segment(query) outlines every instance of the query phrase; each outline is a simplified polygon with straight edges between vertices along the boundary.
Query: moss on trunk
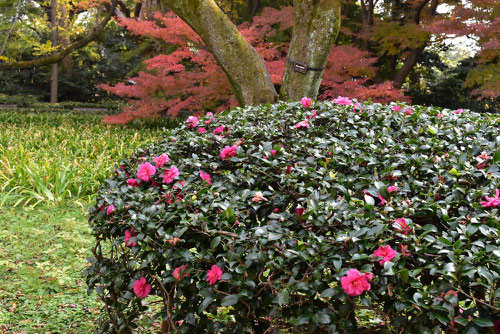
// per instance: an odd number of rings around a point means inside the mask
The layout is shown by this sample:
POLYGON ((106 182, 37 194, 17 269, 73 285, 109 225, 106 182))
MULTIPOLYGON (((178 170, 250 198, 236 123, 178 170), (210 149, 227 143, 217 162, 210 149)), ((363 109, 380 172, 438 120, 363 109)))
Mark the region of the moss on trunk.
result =
POLYGON ((164 0, 168 7, 193 28, 203 40, 210 51, 226 74, 229 80, 240 106, 276 102, 277 94, 263 60, 253 47, 243 37, 229 19, 220 9, 213 0, 164 0))
MULTIPOLYGON (((313 68, 324 68, 330 51, 339 31, 341 19, 340 13, 341 9, 341 0, 294 0, 294 14, 295 24, 293 29, 293 33, 288 55, 289 59, 302 62, 313 68)), ((305 74, 292 70, 292 64, 287 63, 285 69, 283 80, 283 84, 280 91, 280 99, 285 101, 290 100, 294 101, 299 100, 305 96, 314 98, 317 96, 323 73, 323 71, 308 71, 305 74)))

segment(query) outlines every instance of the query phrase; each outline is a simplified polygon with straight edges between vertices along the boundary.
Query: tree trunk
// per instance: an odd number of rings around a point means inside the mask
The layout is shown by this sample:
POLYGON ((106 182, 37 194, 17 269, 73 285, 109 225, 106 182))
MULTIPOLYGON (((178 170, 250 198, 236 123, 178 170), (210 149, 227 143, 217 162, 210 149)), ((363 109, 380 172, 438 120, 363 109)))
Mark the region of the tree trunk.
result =
MULTIPOLYGON (((59 42, 63 49, 67 49, 71 44, 69 35, 70 25, 71 24, 69 15, 68 11, 66 7, 63 3, 59 3, 58 7, 60 15, 58 22, 58 27, 65 33, 61 36, 58 36, 59 42)), ((62 59, 61 64, 61 71, 65 73, 70 76, 73 74, 73 59, 71 53, 62 59)))
POLYGON ((423 44, 425 45, 411 51, 409 55, 405 60, 402 67, 396 73, 394 77, 394 87, 400 90, 407 76, 417 63, 427 43, 423 44))
POLYGON ((293 69, 298 67, 289 62, 292 61, 303 63, 309 68, 322 69, 325 65, 330 51, 339 31, 341 18, 340 14, 341 8, 341 0, 294 0, 294 16, 295 22, 291 41, 288 53, 288 60, 284 70, 283 84, 280 91, 280 99, 285 101, 290 100, 294 101, 299 100, 305 96, 316 99, 323 74, 323 70, 308 70, 305 74, 293 69))
POLYGON ((213 0, 165 0, 166 5, 195 30, 202 39, 211 53, 227 76, 240 106, 275 102, 277 97, 276 91, 273 85, 264 61, 256 51, 245 39, 224 13, 220 9, 213 0))
MULTIPOLYGON (((58 5, 57 0, 51 0, 51 42, 54 49, 58 44, 58 28, 57 9, 58 5)), ((52 64, 51 83, 50 99, 50 103, 58 103, 58 62, 52 64)), ((57 50, 52 51, 52 56, 55 56, 57 54, 57 50)))

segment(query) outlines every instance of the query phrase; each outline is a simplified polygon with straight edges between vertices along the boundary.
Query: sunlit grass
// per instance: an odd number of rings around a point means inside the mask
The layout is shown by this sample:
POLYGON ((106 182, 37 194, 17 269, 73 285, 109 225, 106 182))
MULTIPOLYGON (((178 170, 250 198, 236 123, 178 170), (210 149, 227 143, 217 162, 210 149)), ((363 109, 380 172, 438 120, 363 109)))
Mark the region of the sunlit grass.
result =
POLYGON ((175 125, 175 121, 164 120, 159 122, 145 121, 125 126, 115 126, 102 124, 100 116, 69 113, 60 114, 54 113, 30 113, 0 112, 0 123, 3 127, 0 131, 0 190, 3 194, 0 198, 0 205, 7 203, 16 206, 37 205, 43 202, 58 204, 62 203, 69 198, 90 200, 100 184, 109 175, 114 163, 127 156, 138 147, 145 145, 161 137, 171 127, 175 125))

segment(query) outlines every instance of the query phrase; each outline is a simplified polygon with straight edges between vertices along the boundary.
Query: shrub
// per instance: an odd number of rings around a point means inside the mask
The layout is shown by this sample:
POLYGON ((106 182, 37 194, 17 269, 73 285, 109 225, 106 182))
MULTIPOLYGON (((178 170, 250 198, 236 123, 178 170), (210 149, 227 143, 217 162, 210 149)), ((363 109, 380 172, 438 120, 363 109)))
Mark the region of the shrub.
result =
POLYGON ((127 332, 134 327, 134 320, 148 308, 147 300, 157 295, 162 306, 157 315, 163 331, 245 333, 269 333, 274 331, 320 333, 375 331, 385 329, 396 332, 486 331, 498 317, 499 273, 498 208, 500 201, 495 199, 495 189, 500 188, 500 139, 494 116, 414 106, 352 105, 348 99, 335 99, 342 104, 313 102, 310 108, 294 103, 248 107, 198 119, 193 117, 160 143, 138 150, 115 169, 116 176, 105 181, 90 214, 90 223, 97 241, 91 264, 85 271, 90 289, 95 289, 107 306, 102 331, 127 332))

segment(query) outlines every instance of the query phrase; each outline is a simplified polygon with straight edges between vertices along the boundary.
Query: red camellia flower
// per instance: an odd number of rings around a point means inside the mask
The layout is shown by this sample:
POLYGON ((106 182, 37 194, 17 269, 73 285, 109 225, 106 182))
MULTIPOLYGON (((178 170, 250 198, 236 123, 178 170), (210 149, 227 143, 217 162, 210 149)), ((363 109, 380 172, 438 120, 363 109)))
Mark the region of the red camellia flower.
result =
POLYGON ((208 269, 206 281, 209 282, 209 285, 212 285, 222 278, 223 271, 222 270, 222 269, 215 265, 213 265, 209 271, 208 269))
POLYGON ((139 165, 139 169, 137 173, 138 178, 144 181, 150 181, 152 174, 153 176, 156 172, 156 168, 153 166, 148 162, 139 165))
POLYGON ((302 216, 305 210, 304 208, 300 207, 296 208, 295 207, 295 212, 297 215, 302 216))
POLYGON ((130 230, 126 230, 125 232, 125 236, 124 241, 125 241, 125 245, 129 247, 133 247, 137 245, 137 242, 133 242, 129 241, 132 237, 136 237, 137 235, 134 231, 134 230, 133 226, 130 230))
POLYGON ((398 253, 389 246, 381 246, 371 255, 375 258, 378 257, 382 257, 382 260, 379 261, 380 264, 383 265, 387 262, 391 261, 397 254, 398 253))
POLYGON ((138 180, 134 178, 131 178, 127 180, 127 184, 135 188, 137 188, 139 185, 138 180))
POLYGON ((182 265, 182 266, 175 268, 173 272, 173 276, 176 280, 180 281, 181 280, 185 277, 189 277, 191 275, 187 274, 187 265, 182 265))
POLYGON ((357 296, 361 295, 365 291, 369 291, 371 287, 369 282, 373 279, 374 275, 372 273, 364 274, 360 274, 356 269, 351 269, 347 271, 347 275, 341 278, 341 284, 343 289, 345 293, 351 296, 357 296))
POLYGON ((141 298, 146 298, 149 294, 152 288, 152 286, 151 285, 146 283, 146 278, 142 277, 138 280, 136 280, 133 286, 133 289, 136 295, 141 298))
POLYGON ((237 145, 232 145, 234 146, 225 146, 223 150, 221 151, 220 155, 223 160, 233 157, 236 157, 236 151, 238 147, 237 145))

